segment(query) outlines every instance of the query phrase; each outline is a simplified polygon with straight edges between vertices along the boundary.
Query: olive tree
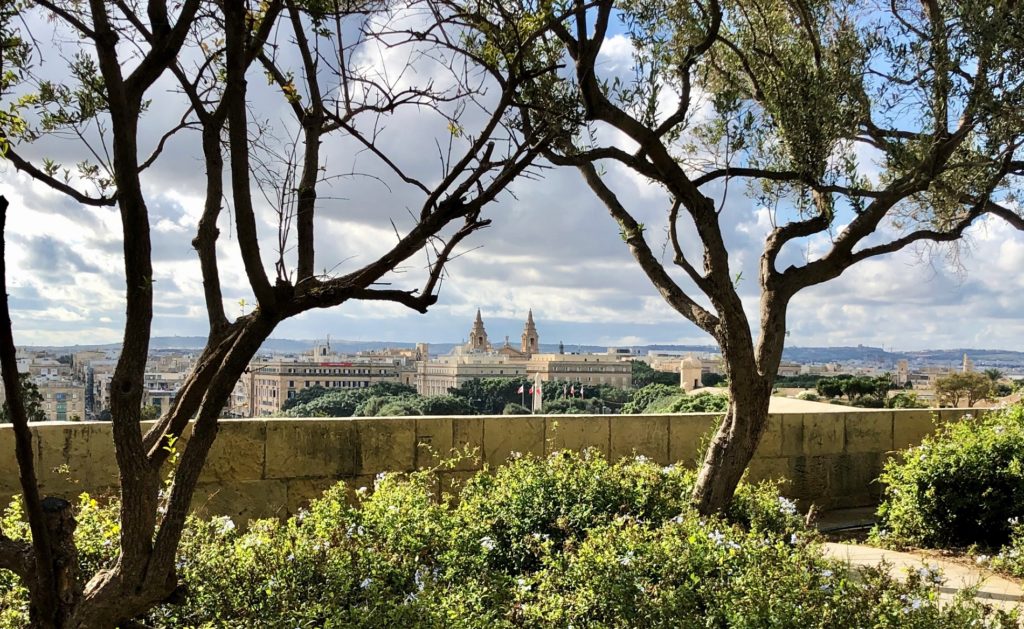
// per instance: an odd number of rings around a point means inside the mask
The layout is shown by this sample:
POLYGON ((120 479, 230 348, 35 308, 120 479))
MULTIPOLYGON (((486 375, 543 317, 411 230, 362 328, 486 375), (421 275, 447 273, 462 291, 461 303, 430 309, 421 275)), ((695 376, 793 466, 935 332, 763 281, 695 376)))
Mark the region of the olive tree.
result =
MULTIPOLYGON (((230 392, 258 348, 280 322, 304 312, 356 300, 393 302, 423 313, 436 302, 445 266, 468 236, 489 224, 481 211, 530 166, 550 135, 545 124, 524 129, 516 120, 514 95, 549 76, 553 67, 531 31, 516 28, 517 54, 498 58, 477 53, 490 37, 505 37, 500 30, 472 43, 460 34, 464 26, 453 10, 430 2, 392 3, 380 0, 161 1, 119 0, 112 2, 43 0, 3 4, 0 141, 4 163, 82 204, 114 208, 120 217, 126 314, 122 349, 111 384, 112 433, 120 482, 120 553, 115 564, 92 575, 75 574, 74 517, 67 502, 39 495, 24 406, 16 394, 9 400, 31 542, 21 542, 0 533, 0 567, 19 574, 30 593, 32 623, 40 627, 111 627, 127 621, 176 592, 175 553, 202 466, 218 432, 218 418, 230 392), (146 430, 140 423, 143 378, 155 312, 151 191, 160 183, 147 179, 170 143, 187 143, 203 165, 204 205, 192 242, 202 274, 209 341, 169 410, 146 430), (346 181, 323 153, 333 143, 373 158, 389 178, 389 189, 411 190, 420 197, 406 224, 391 222, 395 241, 345 273, 317 272, 316 219, 326 198, 338 196, 346 181), (414 168, 380 141, 393 115, 409 111, 424 125, 439 125, 436 161, 415 154, 414 168), (230 225, 256 307, 236 318, 227 313, 217 252, 224 252, 219 225, 230 225), (367 66, 363 49, 396 55, 406 64, 397 77, 367 66), (72 138, 81 158, 73 168, 45 156, 57 140, 72 138), (276 252, 261 250, 260 208, 277 214, 276 252), (57 51, 43 50, 32 29, 54 28, 57 51), (161 492, 173 445, 179 455, 168 491, 161 492), (415 82, 420 62, 443 69, 415 82), (274 127, 266 108, 292 116, 274 127), (180 116, 167 117, 168 100, 180 106, 180 116), (160 99, 161 117, 147 115, 155 99, 160 99), (273 137, 294 138, 274 145, 273 137)), ((17 375, 7 302, 0 313, 0 355, 7 391, 16 391, 17 375)))
POLYGON ((955 244, 972 224, 991 217, 1024 229, 1016 195, 1022 170, 1024 50, 1020 36, 1024 6, 996 1, 897 0, 881 4, 851 0, 569 0, 546 15, 572 66, 560 88, 573 97, 564 114, 577 130, 556 140, 546 155, 553 163, 576 168, 614 220, 629 251, 669 306, 716 340, 726 362, 731 404, 707 451, 691 498, 702 513, 721 510, 729 501, 767 426, 769 399, 785 343, 787 310, 799 291, 833 280, 860 262, 910 248, 955 244), (755 278, 741 279, 723 229, 743 210, 766 209, 771 219, 755 278), (631 204, 608 174, 616 169, 646 180, 664 195, 667 234, 651 229, 639 217, 652 201, 631 204), (617 74, 603 56, 617 34, 631 43, 633 73, 617 74), (740 289, 754 281, 760 293, 756 313, 745 309, 740 289))

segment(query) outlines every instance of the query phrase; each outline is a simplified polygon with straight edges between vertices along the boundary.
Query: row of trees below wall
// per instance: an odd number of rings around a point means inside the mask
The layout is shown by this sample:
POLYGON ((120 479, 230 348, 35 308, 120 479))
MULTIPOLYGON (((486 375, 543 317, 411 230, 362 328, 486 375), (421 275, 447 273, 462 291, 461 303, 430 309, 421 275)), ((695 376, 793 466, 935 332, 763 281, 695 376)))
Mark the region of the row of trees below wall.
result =
MULTIPOLYGON (((280 415, 288 417, 319 417, 422 416, 521 414, 529 413, 533 405, 532 384, 525 379, 484 378, 467 381, 445 395, 423 396, 406 384, 380 383, 364 389, 332 390, 321 387, 306 388, 286 403, 280 415)), ((543 405, 540 412, 548 414, 665 413, 688 412, 722 412, 727 407, 727 396, 703 393, 688 396, 676 385, 652 384, 636 389, 628 390, 606 385, 583 385, 571 382, 549 381, 542 384, 543 405)))

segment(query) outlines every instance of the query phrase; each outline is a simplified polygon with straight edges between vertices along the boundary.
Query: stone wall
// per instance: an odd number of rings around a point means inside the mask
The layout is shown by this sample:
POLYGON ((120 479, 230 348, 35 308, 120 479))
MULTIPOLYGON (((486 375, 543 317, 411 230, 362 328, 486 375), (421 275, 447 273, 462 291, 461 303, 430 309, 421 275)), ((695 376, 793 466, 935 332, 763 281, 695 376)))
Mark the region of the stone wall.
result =
MULTIPOLYGON (((230 515, 241 520, 292 513, 339 479, 355 487, 370 486, 377 472, 408 471, 427 466, 453 450, 476 452, 476 456, 462 457, 452 469, 440 473, 443 488, 459 483, 484 465, 498 466, 514 452, 544 454, 555 449, 595 447, 612 460, 639 453, 661 464, 676 463, 695 466, 702 438, 717 424, 715 414, 685 414, 677 415, 623 415, 485 416, 451 417, 224 420, 198 487, 195 507, 207 513, 230 515)), ((751 479, 786 478, 785 493, 805 505, 814 503, 824 508, 860 506, 877 503, 881 488, 874 480, 893 451, 916 444, 940 422, 952 421, 971 411, 964 409, 934 410, 873 410, 800 414, 771 414, 767 432, 749 469, 751 479)), ((33 425, 37 470, 44 494, 71 496, 82 492, 111 493, 118 483, 109 423, 67 422, 33 425)), ((6 501, 20 490, 11 426, 0 426, 0 500, 6 501)))

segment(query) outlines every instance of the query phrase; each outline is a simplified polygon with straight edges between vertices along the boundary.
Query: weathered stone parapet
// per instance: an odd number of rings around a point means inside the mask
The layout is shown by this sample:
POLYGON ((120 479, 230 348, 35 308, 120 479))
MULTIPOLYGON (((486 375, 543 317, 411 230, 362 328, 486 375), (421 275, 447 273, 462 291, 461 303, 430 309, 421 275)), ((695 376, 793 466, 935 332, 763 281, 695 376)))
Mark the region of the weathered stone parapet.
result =
MULTIPOLYGON (((224 420, 196 492, 195 507, 209 514, 224 514, 243 519, 291 514, 334 483, 344 480, 354 487, 371 485, 374 475, 387 471, 406 471, 433 466, 456 450, 470 453, 441 475, 442 489, 462 482, 478 469, 500 465, 513 453, 544 455, 554 450, 594 448, 614 460, 637 453, 662 464, 696 465, 719 419, 714 414, 679 414, 673 415, 553 415, 441 417, 224 420)), ((873 481, 895 451, 917 443, 940 424, 984 411, 961 409, 934 410, 867 410, 851 412, 773 414, 747 476, 752 480, 785 478, 784 492, 794 499, 828 508, 865 505, 877 502, 882 487, 873 481)), ((83 491, 99 494, 116 490, 117 472, 108 422, 53 422, 32 425, 37 468, 43 494, 71 498, 83 491)), ((5 502, 20 491, 17 468, 13 455, 13 432, 9 426, 0 426, 0 498, 5 502)), ((177 448, 182 449, 188 437, 187 431, 177 448)))

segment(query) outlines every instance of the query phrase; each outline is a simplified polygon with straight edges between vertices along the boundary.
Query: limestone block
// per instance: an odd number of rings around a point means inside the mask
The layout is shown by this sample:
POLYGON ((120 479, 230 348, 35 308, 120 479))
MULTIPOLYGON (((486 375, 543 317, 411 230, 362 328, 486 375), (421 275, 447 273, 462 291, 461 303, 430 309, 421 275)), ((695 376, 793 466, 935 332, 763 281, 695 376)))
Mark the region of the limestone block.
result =
POLYGON ((883 411, 879 410, 845 414, 845 449, 847 453, 877 453, 890 451, 893 447, 893 411, 883 411))
POLYGON ((359 447, 356 470, 356 474, 368 474, 372 475, 382 472, 412 471, 415 467, 416 451, 416 418, 369 418, 352 420, 357 429, 359 447))
POLYGON ((279 480, 258 480, 254 481, 220 481, 212 483, 202 483, 197 486, 192 505, 193 510, 199 514, 207 516, 221 515, 230 516, 237 525, 243 526, 251 519, 281 517, 287 514, 287 482, 279 480))
POLYGON ((492 417, 484 417, 483 436, 483 453, 484 461, 492 466, 503 465, 514 451, 523 454, 531 453, 540 456, 544 454, 545 421, 543 417, 524 416, 492 417))
POLYGON ((787 485, 791 483, 792 474, 791 465, 791 459, 787 457, 761 457, 755 455, 748 468, 746 482, 755 483, 765 480, 782 481, 787 485))
POLYGON ((779 427, 781 435, 780 454, 783 456, 800 456, 804 454, 804 415, 800 414, 781 414, 779 427))
POLYGON ((682 414, 669 416, 669 448, 668 459, 670 463, 676 463, 689 467, 694 467, 702 459, 704 447, 709 440, 712 433, 720 423, 720 416, 713 414, 682 414))
POLYGON ((547 452, 567 449, 579 452, 591 447, 597 450, 607 457, 609 448, 610 430, 610 415, 580 416, 565 415, 563 416, 548 416, 546 430, 547 440, 547 452))
POLYGON ((893 429, 894 433, 894 449, 901 449, 920 444, 924 436, 932 433, 935 429, 933 411, 929 409, 908 409, 894 411, 893 429))
POLYGON ((70 498, 82 492, 118 485, 119 477, 109 423, 82 422, 42 425, 33 428, 36 473, 42 493, 70 498))
POLYGON ((611 432, 609 460, 615 462, 624 457, 643 455, 662 465, 669 464, 669 415, 617 415, 611 419, 611 432))
POLYGON ((881 472, 886 456, 885 452, 863 452, 840 455, 836 460, 835 474, 832 480, 829 492, 831 497, 837 499, 842 498, 844 503, 850 506, 858 506, 877 503, 882 490, 882 485, 876 481, 881 472))
POLYGON ((444 460, 451 458, 453 445, 453 419, 438 417, 415 418, 416 426, 416 468, 421 469, 435 466, 444 460))
POLYGON ((822 506, 827 502, 838 466, 837 455, 829 456, 803 456, 791 458, 792 482, 792 496, 822 506))
POLYGON ((0 505, 5 506, 9 501, 9 496, 20 493, 19 470, 15 454, 15 435, 13 429, 8 425, 0 425, 0 497, 2 501, 0 505))
POLYGON ((835 413, 833 414, 809 414, 803 416, 804 444, 803 450, 805 455, 811 457, 835 454, 841 454, 844 450, 845 425, 844 414, 835 413))
POLYGON ((360 446, 358 432, 352 420, 314 420, 308 419, 296 420, 272 419, 266 421, 266 460, 263 478, 271 479, 311 478, 353 476, 356 472, 360 446))
MULTIPOLYGON (((230 480, 239 481, 260 480, 263 476, 265 461, 266 432, 267 424, 261 421, 231 420, 221 420, 219 430, 201 474, 199 482, 225 481, 230 480)), ((184 446, 176 448, 180 452, 184 451, 184 446)))
POLYGON ((755 457, 778 457, 782 455, 782 443, 783 439, 782 430, 782 417, 778 414, 770 414, 768 418, 766 429, 755 453, 755 457))
POLYGON ((462 453, 467 451, 473 455, 460 458, 453 469, 463 471, 480 469, 484 454, 483 444, 484 426, 484 417, 454 417, 452 421, 452 448, 462 453))
POLYGON ((286 482, 287 500, 286 499, 287 515, 295 515, 301 509, 307 508, 312 500, 320 498, 324 491, 343 481, 339 479, 322 478, 320 479, 302 479, 290 480, 286 482))

